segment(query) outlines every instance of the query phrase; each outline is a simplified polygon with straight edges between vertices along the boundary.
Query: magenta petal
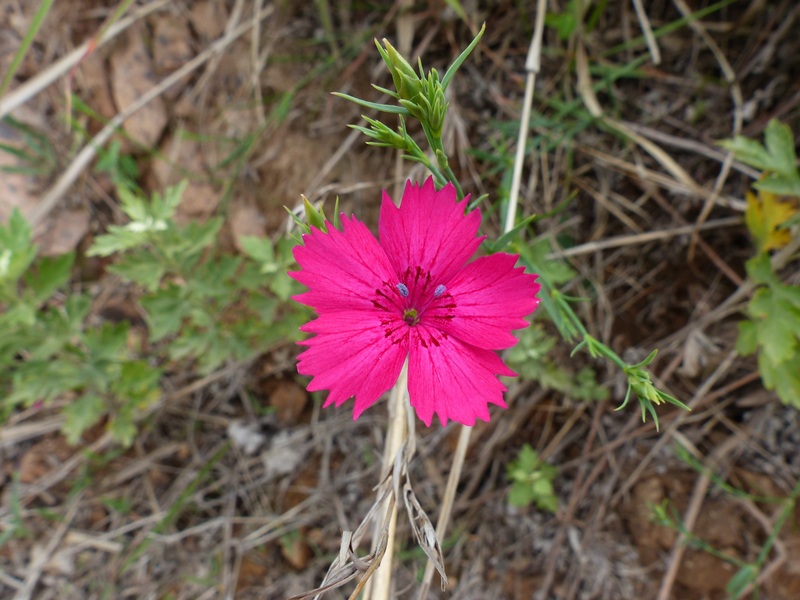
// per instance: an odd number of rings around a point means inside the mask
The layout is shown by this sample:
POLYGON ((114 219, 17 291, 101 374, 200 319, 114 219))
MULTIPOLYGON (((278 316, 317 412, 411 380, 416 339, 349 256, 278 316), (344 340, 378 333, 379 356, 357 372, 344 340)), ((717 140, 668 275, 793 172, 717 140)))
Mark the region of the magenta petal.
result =
POLYGON ((507 389, 495 375, 515 375, 494 352, 469 345, 431 327, 420 324, 409 329, 409 388, 410 402, 420 419, 429 427, 435 413, 444 426, 449 419, 468 426, 474 425, 477 418, 489 421, 488 403, 506 407, 502 394, 507 389))
POLYGON ((340 405, 349 398, 355 396, 354 419, 378 399, 381 395, 396 383, 408 350, 408 328, 400 317, 381 312, 350 311, 322 315, 300 328, 304 331, 318 334, 312 338, 298 343, 308 347, 298 358, 298 373, 314 376, 307 388, 309 391, 330 390, 325 406, 331 404, 340 405))
POLYGON ((502 253, 479 258, 465 266, 447 285, 447 294, 436 300, 425 312, 424 322, 469 344, 485 349, 499 349, 511 347, 518 341, 510 331, 527 327, 528 323, 523 317, 533 312, 540 301, 535 297, 540 289, 536 275, 526 274, 523 267, 514 268, 518 256, 502 253))
POLYGON ((433 177, 429 177, 421 187, 407 181, 399 210, 384 191, 379 224, 380 242, 397 274, 403 274, 409 269, 420 267, 431 274, 434 286, 444 283, 461 268, 474 253, 483 239, 476 236, 481 220, 480 210, 464 215, 466 201, 457 202, 456 191, 453 185, 449 184, 437 192, 434 186, 433 177))
POLYGON ((311 233, 303 236, 304 245, 295 246, 294 255, 302 270, 288 273, 292 277, 308 287, 310 291, 294 296, 295 300, 311 307, 320 312, 332 310, 373 310, 375 291, 385 282, 394 282, 396 276, 387 256, 367 227, 353 217, 342 216, 343 231, 338 231, 330 225, 328 234, 314 228, 311 233))

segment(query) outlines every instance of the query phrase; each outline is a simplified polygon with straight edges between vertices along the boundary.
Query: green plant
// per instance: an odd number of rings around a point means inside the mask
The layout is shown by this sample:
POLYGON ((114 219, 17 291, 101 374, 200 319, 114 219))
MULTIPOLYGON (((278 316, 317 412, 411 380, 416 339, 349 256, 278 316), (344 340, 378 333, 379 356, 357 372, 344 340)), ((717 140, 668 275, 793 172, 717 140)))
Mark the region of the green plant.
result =
POLYGON ((300 321, 297 313, 282 305, 298 288, 285 272, 293 262, 291 251, 293 240, 285 239, 275 243, 268 239, 249 238, 242 241, 247 257, 223 253, 216 243, 223 221, 219 216, 204 223, 176 224, 173 218, 185 186, 179 185, 168 189, 149 200, 123 187, 119 189, 122 210, 131 220, 126 225, 110 226, 107 234, 98 237, 89 251, 90 255, 117 256, 109 270, 144 290, 139 302, 145 311, 151 342, 158 343, 172 361, 195 361, 200 373, 209 373, 228 360, 240 361, 253 357, 278 341, 297 338, 300 321), (265 284, 271 293, 265 294, 263 288, 265 284))
POLYGON ((0 127, 4 126, 9 128, 18 139, 19 143, 0 143, 0 152, 11 155, 15 160, 13 165, 0 165, 0 172, 11 173, 16 173, 28 176, 48 176, 54 172, 58 163, 55 149, 46 136, 27 125, 7 115, 0 123, 0 127))
POLYGON ((756 255, 746 263, 747 274, 754 285, 755 290, 745 312, 748 319, 740 322, 736 350, 741 356, 757 353, 759 370, 765 387, 776 392, 782 402, 800 408, 800 286, 783 283, 773 268, 769 252, 786 247, 793 237, 792 227, 798 224, 800 196, 800 176, 791 128, 772 119, 766 128, 764 144, 740 136, 720 143, 733 152, 738 159, 763 171, 763 177, 753 185, 757 193, 748 193, 745 222, 754 240, 756 255))
POLYGON ((136 411, 150 406, 160 395, 159 382, 161 371, 140 358, 128 347, 129 326, 124 323, 86 327, 92 299, 86 294, 72 293, 62 297, 58 292, 67 288, 74 259, 73 252, 56 257, 37 257, 37 250, 31 239, 31 227, 18 211, 14 211, 6 227, 0 226, 0 304, 4 309, 0 314, 0 386, 4 398, 0 407, 4 416, 20 405, 48 404, 58 399, 65 400, 63 432, 71 443, 76 443, 84 431, 104 418, 108 418, 108 427, 116 440, 125 445, 131 444, 135 430, 133 418, 136 411))
POLYGON ((733 152, 737 159, 764 172, 764 177, 754 184, 754 188, 775 194, 800 197, 800 171, 797 166, 797 159, 794 140, 791 128, 775 119, 771 119, 765 129, 763 145, 757 141, 743 136, 737 136, 731 140, 724 140, 720 142, 721 146, 733 152))
POLYGON ((250 359, 275 343, 298 338, 301 315, 286 302, 298 288, 285 273, 292 263, 293 240, 243 239, 246 257, 223 252, 216 242, 223 220, 217 217, 205 223, 176 224, 173 218, 184 186, 173 187, 148 200, 120 185, 121 207, 131 222, 109 228, 108 233, 98 237, 88 254, 115 257, 108 269, 124 281, 141 287, 140 303, 146 312, 149 340, 155 344, 148 360, 138 354, 130 323, 98 323, 91 313, 92 299, 88 294, 72 291, 69 285, 75 256, 72 252, 56 257, 39 257, 31 238, 31 227, 18 211, 13 213, 7 226, 0 226, 0 390, 3 394, 0 417, 3 421, 16 407, 62 403, 63 431, 69 443, 77 443, 85 431, 104 420, 113 438, 123 446, 131 445, 137 431, 137 418, 160 399, 164 367, 174 363, 195 364, 200 373, 209 373, 225 362, 250 359))
POLYGON ((554 492, 552 483, 557 473, 557 469, 539 458, 538 454, 527 442, 520 450, 517 459, 510 462, 507 468, 507 474, 512 483, 508 498, 509 504, 520 507, 526 507, 534 503, 538 508, 555 513, 558 506, 558 499, 554 492))
POLYGON ((508 351, 505 357, 510 367, 523 377, 537 382, 543 387, 560 392, 567 396, 580 400, 605 400, 608 396, 608 390, 598 384, 595 372, 589 367, 583 367, 575 373, 566 365, 560 364, 549 355, 558 342, 557 338, 548 334, 542 324, 535 322, 519 334, 519 343, 508 351))

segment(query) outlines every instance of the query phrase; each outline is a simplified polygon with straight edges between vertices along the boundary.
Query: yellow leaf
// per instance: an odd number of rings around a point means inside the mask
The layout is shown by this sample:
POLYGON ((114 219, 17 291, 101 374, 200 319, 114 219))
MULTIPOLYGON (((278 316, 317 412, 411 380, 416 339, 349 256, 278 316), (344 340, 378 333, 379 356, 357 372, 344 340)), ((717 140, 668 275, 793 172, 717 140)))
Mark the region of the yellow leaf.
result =
POLYGON ((755 194, 749 191, 746 196, 747 202, 747 208, 745 212, 745 223, 756 241, 756 245, 759 252, 765 252, 772 249, 780 249, 787 245, 791 239, 790 229, 780 229, 781 226, 798 213, 797 200, 789 197, 780 196, 761 190, 755 194))

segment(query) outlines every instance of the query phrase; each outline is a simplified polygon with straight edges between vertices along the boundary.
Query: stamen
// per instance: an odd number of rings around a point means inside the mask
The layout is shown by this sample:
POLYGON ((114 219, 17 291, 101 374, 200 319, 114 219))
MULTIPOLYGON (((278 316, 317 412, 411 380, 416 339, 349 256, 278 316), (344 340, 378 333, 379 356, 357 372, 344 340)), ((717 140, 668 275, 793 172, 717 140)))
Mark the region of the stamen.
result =
POLYGON ((434 293, 434 297, 438 299, 439 298, 444 294, 446 290, 446 286, 444 284, 440 284, 435 288, 434 293))
POLYGON ((405 298, 409 296, 409 291, 408 287, 404 284, 399 282, 396 286, 401 296, 405 298))

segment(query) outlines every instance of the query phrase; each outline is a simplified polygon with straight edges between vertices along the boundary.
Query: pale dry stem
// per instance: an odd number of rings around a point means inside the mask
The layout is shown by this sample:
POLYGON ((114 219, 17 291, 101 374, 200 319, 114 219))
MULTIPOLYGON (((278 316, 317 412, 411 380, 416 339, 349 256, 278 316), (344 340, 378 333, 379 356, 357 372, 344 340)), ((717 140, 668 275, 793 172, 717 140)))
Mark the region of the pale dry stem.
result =
MULTIPOLYGON (((389 399, 389 425, 382 463, 382 479, 392 473, 398 456, 408 438, 407 416, 406 411, 409 405, 407 388, 408 376, 408 361, 406 361, 389 399)), ((392 561, 398 510, 396 492, 396 486, 392 486, 392 492, 383 500, 380 512, 384 514, 383 518, 375 524, 374 541, 380 539, 380 531, 385 528, 389 531, 386 548, 374 578, 367 584, 364 598, 374 600, 388 600, 391 596, 392 561)))

